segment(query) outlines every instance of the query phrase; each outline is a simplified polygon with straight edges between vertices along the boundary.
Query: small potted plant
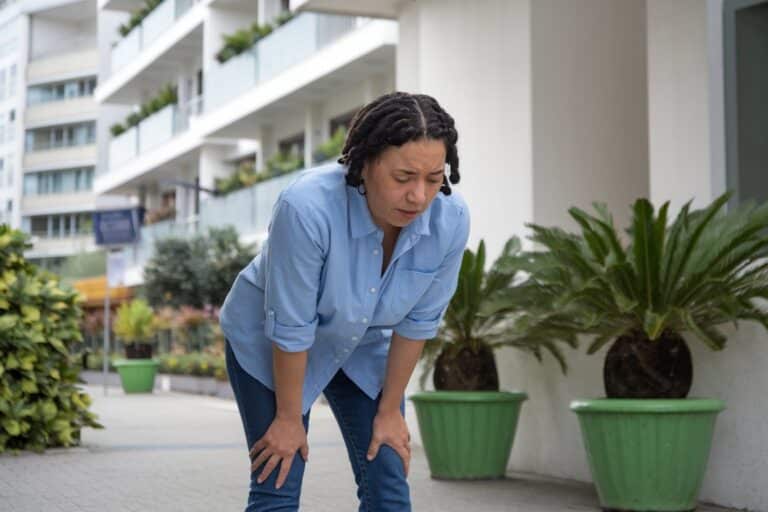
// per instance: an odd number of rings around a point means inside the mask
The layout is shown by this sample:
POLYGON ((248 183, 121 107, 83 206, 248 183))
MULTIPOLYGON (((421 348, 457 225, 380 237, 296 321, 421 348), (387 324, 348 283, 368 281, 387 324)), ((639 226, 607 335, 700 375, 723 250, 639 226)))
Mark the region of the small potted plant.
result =
POLYGON ((541 360, 543 350, 549 351, 561 364, 565 372, 565 360, 559 347, 551 339, 516 334, 513 314, 529 302, 528 294, 518 292, 526 286, 518 272, 527 264, 520 252, 520 239, 512 238, 506 244, 501 254, 488 271, 485 270, 485 244, 481 241, 476 253, 465 249, 457 289, 449 305, 437 338, 426 343, 422 356, 424 364, 420 382, 423 390, 428 373, 433 369, 434 391, 417 393, 410 397, 415 406, 419 428, 433 479, 486 479, 504 478, 522 403, 528 396, 523 392, 500 392, 494 350, 506 346, 513 346, 530 352, 541 360), (487 313, 501 297, 505 299, 505 310, 487 313))
POLYGON ((527 322, 531 329, 547 330, 552 337, 582 334, 594 338, 588 350, 591 355, 610 343, 603 370, 606 399, 577 400, 570 406, 579 419, 592 473, 603 509, 631 511, 693 511, 708 459, 716 416, 725 406, 719 399, 686 399, 692 383, 693 367, 687 339, 697 339, 713 350, 723 350, 727 340, 717 325, 749 319, 768 327, 768 314, 754 301, 768 297, 768 237, 768 205, 745 204, 726 213, 727 193, 704 209, 692 211, 688 203, 668 226, 668 202, 656 212, 646 199, 635 201, 627 242, 623 243, 604 205, 596 205, 596 216, 573 207, 569 212, 581 228, 580 235, 534 225, 532 239, 548 251, 539 254, 540 267, 531 277, 533 287, 549 293, 548 308, 541 304, 534 314, 529 312, 527 322))
POLYGON ((113 326, 115 333, 124 344, 126 359, 114 361, 114 365, 120 374, 123 390, 127 393, 151 392, 154 387, 154 381, 158 366, 158 362, 152 359, 152 344, 157 328, 153 311, 146 301, 142 299, 136 299, 123 304, 119 307, 113 326))

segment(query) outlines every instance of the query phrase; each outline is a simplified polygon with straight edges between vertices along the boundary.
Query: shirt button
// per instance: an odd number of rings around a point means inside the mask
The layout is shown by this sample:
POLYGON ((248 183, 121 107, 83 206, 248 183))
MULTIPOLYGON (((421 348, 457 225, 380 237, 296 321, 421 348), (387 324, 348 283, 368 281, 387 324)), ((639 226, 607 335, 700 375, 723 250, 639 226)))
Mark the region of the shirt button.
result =
POLYGON ((376 293, 376 289, 375 287, 371 287, 369 291, 373 294, 374 293, 376 293))
POLYGON ((352 336, 352 341, 357 341, 358 339, 358 337, 356 336, 352 336))
POLYGON ((368 322, 368 318, 367 317, 363 317, 361 320, 362 323, 366 323, 368 322))
POLYGON ((346 348, 341 351, 345 354, 347 354, 349 351, 349 349, 346 348))
POLYGON ((379 254, 379 250, 377 249, 375 249, 371 252, 373 252, 373 255, 377 255, 379 254))

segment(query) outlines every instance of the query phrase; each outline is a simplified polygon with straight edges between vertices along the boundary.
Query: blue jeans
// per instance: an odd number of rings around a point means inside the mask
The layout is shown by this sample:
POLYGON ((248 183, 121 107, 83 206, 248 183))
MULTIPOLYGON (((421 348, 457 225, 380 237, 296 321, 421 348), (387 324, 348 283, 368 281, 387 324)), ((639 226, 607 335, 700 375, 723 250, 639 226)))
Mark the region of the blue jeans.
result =
MULTIPOLYGON (((342 433, 355 478, 360 512, 407 512, 411 511, 409 488, 405 475, 402 459, 390 446, 382 445, 374 461, 367 461, 366 455, 372 436, 373 421, 378 409, 380 395, 373 401, 339 369, 324 391, 342 433)), ((234 392, 244 427, 248 451, 266 432, 276 415, 276 400, 274 392, 247 373, 238 363, 228 342, 226 346, 226 364, 231 385, 234 392)), ((297 451, 284 485, 278 490, 275 486, 279 465, 262 484, 257 483, 257 478, 261 471, 261 467, 251 474, 250 489, 245 512, 286 512, 299 510, 299 502, 305 462, 297 451)), ((305 429, 309 431, 309 411, 303 418, 305 429)), ((401 404, 401 411, 404 415, 404 400, 401 404)), ((343 497, 338 497, 342 504, 343 497)))

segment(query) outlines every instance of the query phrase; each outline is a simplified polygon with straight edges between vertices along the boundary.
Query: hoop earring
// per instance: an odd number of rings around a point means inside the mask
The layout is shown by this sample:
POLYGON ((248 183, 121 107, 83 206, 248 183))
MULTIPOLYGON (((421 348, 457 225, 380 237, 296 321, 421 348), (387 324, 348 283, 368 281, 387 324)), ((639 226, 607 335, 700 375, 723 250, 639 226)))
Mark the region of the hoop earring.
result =
POLYGON ((364 181, 361 177, 360 182, 360 184, 356 187, 357 191, 360 195, 364 196, 366 195, 366 191, 364 185, 364 181))

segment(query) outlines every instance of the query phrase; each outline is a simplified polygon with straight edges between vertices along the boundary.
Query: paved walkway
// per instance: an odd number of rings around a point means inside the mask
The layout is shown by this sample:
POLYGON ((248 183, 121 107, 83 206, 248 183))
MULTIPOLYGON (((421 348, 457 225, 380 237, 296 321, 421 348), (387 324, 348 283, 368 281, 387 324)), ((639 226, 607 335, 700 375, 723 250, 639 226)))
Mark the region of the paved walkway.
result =
MULTIPOLYGON (((234 402, 222 399, 164 392, 150 395, 126 395, 112 387, 105 398, 101 387, 88 386, 87 390, 94 399, 93 409, 107 428, 103 430, 84 429, 82 447, 52 450, 40 455, 28 453, 0 456, 0 512, 54 512, 237 511, 243 509, 248 481, 248 459, 239 417, 234 402)), ((592 487, 583 484, 550 481, 517 475, 498 481, 471 482, 439 481, 430 479, 424 454, 415 436, 410 480, 414 512, 550 512, 599 510, 592 487)), ((302 495, 302 512, 352 512, 357 510, 354 482, 340 434, 328 407, 319 404, 313 408, 309 440, 310 452, 302 495)), ((411 431, 416 434, 415 417, 410 409, 411 431)), ((700 512, 721 512, 726 509, 703 507, 700 512)))

